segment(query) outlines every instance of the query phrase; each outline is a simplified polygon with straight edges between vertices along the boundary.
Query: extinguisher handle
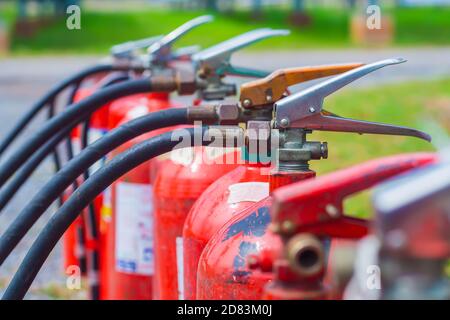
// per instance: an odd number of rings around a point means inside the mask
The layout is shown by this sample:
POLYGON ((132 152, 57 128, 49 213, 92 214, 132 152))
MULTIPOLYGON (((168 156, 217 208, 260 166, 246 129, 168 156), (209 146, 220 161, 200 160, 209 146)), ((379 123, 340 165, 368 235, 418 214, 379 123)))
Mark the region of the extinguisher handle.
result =
POLYGON ((334 75, 345 72, 363 65, 362 63, 350 63, 348 64, 326 65, 280 69, 272 73, 265 78, 256 80, 243 84, 240 89, 240 102, 244 108, 256 107, 270 103, 274 103, 282 98, 289 87, 297 84, 311 80, 334 75))
POLYGON ((226 75, 233 75, 249 77, 266 77, 270 72, 256 70, 245 68, 232 66, 230 61, 233 54, 237 51, 261 40, 276 36, 285 36, 291 33, 289 30, 275 30, 268 28, 262 28, 251 31, 245 33, 227 40, 197 53, 192 56, 192 59, 197 66, 197 68, 204 77, 208 76, 213 77, 222 77, 226 75))
POLYGON ((189 32, 201 25, 208 23, 214 20, 214 17, 210 15, 204 15, 193 19, 187 22, 180 26, 149 46, 148 50, 147 50, 153 61, 160 61, 170 59, 172 59, 172 54, 171 50, 174 43, 189 32))
POLYGON ((117 59, 128 59, 137 58, 137 51, 147 49, 153 63, 158 62, 166 62, 170 60, 186 59, 186 58, 199 51, 199 46, 182 48, 172 54, 172 45, 181 37, 193 29, 203 24, 213 21, 213 16, 208 15, 204 15, 193 19, 183 24, 166 35, 159 35, 134 41, 130 41, 113 46, 110 50, 112 56, 117 59))
POLYGON ((298 128, 310 130, 332 131, 339 132, 348 132, 391 135, 398 135, 411 136, 423 139, 427 141, 431 141, 431 137, 426 133, 410 128, 347 118, 326 114, 323 109, 323 102, 326 97, 354 81, 368 74, 386 66, 403 63, 407 60, 400 58, 382 60, 355 68, 318 84, 282 99, 275 103, 274 107, 277 127, 285 129, 290 128, 298 128))
POLYGON ((343 202, 346 197, 369 188, 389 178, 414 168, 423 166, 437 161, 437 155, 433 153, 416 153, 392 156, 374 160, 329 174, 315 179, 307 180, 277 189, 273 193, 274 200, 273 209, 273 222, 276 230, 282 230, 283 222, 290 221, 290 233, 309 232, 316 234, 327 235, 331 237, 358 238, 368 231, 368 223, 364 220, 346 217, 343 211, 343 202))
POLYGON ((141 49, 146 49, 154 43, 162 39, 164 37, 161 35, 151 37, 134 41, 130 41, 123 43, 115 45, 111 47, 110 52, 113 57, 120 59, 133 58, 135 52, 141 49))

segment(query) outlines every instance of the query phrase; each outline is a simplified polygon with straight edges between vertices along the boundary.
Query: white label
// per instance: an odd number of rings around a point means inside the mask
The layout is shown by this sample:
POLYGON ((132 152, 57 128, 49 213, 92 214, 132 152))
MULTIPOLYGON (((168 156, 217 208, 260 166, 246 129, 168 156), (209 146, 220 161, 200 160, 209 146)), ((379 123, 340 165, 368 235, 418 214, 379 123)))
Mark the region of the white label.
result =
POLYGON ((152 186, 148 184, 142 184, 121 182, 116 184, 116 210, 115 214, 116 222, 116 241, 115 245, 116 255, 116 269, 121 272, 146 275, 150 275, 154 274, 154 246, 153 223, 153 211, 152 186))
POLYGON ((181 237, 177 237, 176 240, 176 245, 177 267, 177 271, 178 293, 178 299, 180 300, 184 300, 184 255, 183 242, 183 238, 181 237))
POLYGON ((269 183, 263 182, 245 182, 243 183, 234 184, 229 186, 229 192, 228 203, 231 204, 243 202, 247 201, 252 202, 258 202, 269 196, 269 183))

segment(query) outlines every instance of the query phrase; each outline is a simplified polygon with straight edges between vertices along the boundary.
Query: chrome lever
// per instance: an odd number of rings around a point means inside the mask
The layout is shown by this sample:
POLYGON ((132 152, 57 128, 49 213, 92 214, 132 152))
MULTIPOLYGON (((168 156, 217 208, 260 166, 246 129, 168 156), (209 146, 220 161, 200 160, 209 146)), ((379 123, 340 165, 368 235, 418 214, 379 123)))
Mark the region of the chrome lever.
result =
POLYGON ((227 40, 193 55, 192 59, 196 64, 198 69, 203 71, 204 74, 212 74, 218 76, 223 76, 226 74, 231 74, 243 76, 260 77, 268 76, 269 72, 259 72, 254 70, 243 68, 233 68, 230 63, 231 57, 235 52, 254 43, 270 37, 287 35, 291 32, 288 30, 275 30, 268 28, 261 28, 240 35, 227 40))
POLYGON ((320 83, 283 99, 275 103, 276 121, 275 127, 286 128, 301 128, 313 130, 363 133, 414 136, 431 142, 431 137, 425 133, 414 129, 386 124, 356 120, 352 119, 337 117, 323 112, 323 102, 326 97, 352 82, 376 70, 389 65, 393 65, 405 62, 407 60, 400 58, 383 60, 354 69, 320 83))
POLYGON ((158 41, 154 43, 148 48, 148 52, 154 59, 159 60, 166 60, 162 58, 170 55, 173 43, 186 34, 197 27, 206 23, 213 21, 214 17, 210 15, 203 15, 187 22, 182 25, 163 37, 158 41))
POLYGON ((147 38, 134 41, 130 41, 123 43, 115 45, 110 49, 110 52, 113 57, 121 59, 126 58, 131 58, 134 52, 138 50, 147 48, 156 42, 163 38, 162 34, 157 36, 147 38))

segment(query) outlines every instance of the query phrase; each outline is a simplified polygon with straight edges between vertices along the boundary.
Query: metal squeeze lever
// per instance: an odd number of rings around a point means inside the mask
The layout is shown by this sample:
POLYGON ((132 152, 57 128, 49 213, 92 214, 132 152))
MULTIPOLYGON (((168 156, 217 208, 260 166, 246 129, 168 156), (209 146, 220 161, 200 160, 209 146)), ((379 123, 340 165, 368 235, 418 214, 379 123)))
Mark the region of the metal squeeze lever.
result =
POLYGON ((313 179, 300 182, 274 190, 274 201, 272 213, 274 230, 281 234, 286 234, 283 228, 283 222, 290 221, 294 227, 287 234, 305 232, 341 238, 358 238, 365 235, 368 230, 368 224, 366 220, 346 216, 343 211, 343 202, 346 197, 369 188, 393 176, 414 168, 436 161, 436 155, 429 153, 416 153, 382 158, 313 179))
POLYGON ((267 28, 263 28, 248 32, 230 39, 206 49, 193 55, 191 59, 196 70, 197 83, 202 89, 199 93, 202 100, 220 100, 228 96, 236 94, 236 85, 224 83, 222 80, 226 75, 234 75, 248 77, 266 77, 270 72, 232 66, 230 61, 233 53, 258 41, 271 37, 290 34, 289 30, 274 30, 267 28))
POLYGON ((351 63, 349 64, 326 65, 281 69, 272 73, 267 77, 243 84, 240 89, 240 99, 241 105, 245 108, 261 106, 266 104, 273 103, 281 99, 289 87, 297 84, 311 80, 334 75, 342 73, 361 66, 364 64, 360 63, 351 63))
POLYGON ((203 24, 213 21, 214 17, 209 15, 205 15, 193 19, 185 23, 168 34, 166 35, 160 35, 139 40, 127 42, 113 46, 110 51, 114 58, 123 59, 132 59, 138 50, 147 49, 151 57, 152 61, 165 61, 177 59, 182 59, 190 56, 194 53, 199 51, 199 46, 192 46, 180 49, 173 53, 171 51, 172 44, 181 37, 193 29, 203 24))
POLYGON ((156 42, 162 39, 164 35, 159 35, 151 37, 134 41, 130 41, 123 43, 115 45, 110 49, 111 54, 114 58, 123 59, 132 58, 135 52, 141 49, 147 48, 156 42))
POLYGON ((197 64, 197 68, 202 71, 200 76, 205 77, 209 77, 213 76, 222 77, 226 75, 233 75, 249 77, 264 77, 268 75, 268 72, 232 66, 230 61, 233 53, 254 43, 270 37, 279 36, 285 36, 291 33, 289 30, 275 30, 268 28, 263 28, 254 30, 232 38, 193 55, 192 60, 197 64))
POLYGON ((329 95, 340 89, 346 85, 376 70, 386 66, 402 63, 407 61, 401 58, 389 59, 380 61, 354 69, 297 93, 287 97, 275 103, 276 121, 275 126, 279 128, 297 128, 315 130, 345 132, 396 135, 413 136, 427 141, 431 141, 431 137, 426 133, 410 128, 380 123, 357 120, 336 116, 323 110, 323 100, 329 95))
MULTIPOLYGON (((199 26, 209 22, 213 21, 214 17, 210 15, 204 15, 191 20, 185 23, 149 46, 148 50, 147 50, 151 57, 151 60, 155 60, 161 62, 166 62, 173 59, 174 55, 179 57, 183 51, 186 51, 186 48, 181 50, 177 55, 177 53, 173 54, 171 49, 174 42, 192 30, 199 26)), ((193 48, 194 48, 195 52, 198 47, 190 47, 189 51, 183 53, 190 55, 193 53, 193 48)))

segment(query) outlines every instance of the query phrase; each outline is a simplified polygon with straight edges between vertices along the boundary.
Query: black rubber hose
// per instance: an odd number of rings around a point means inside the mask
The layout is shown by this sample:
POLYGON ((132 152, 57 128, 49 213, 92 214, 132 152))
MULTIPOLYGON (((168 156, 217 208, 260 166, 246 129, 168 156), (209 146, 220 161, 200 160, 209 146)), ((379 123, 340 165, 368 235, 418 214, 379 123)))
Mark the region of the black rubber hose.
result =
MULTIPOLYGON (((55 148, 52 153, 53 157, 54 164, 55 168, 54 168, 56 173, 57 172, 60 170, 61 166, 61 161, 59 153, 56 147, 58 146, 55 146, 55 148)), ((48 120, 49 120, 54 117, 55 113, 55 101, 53 100, 49 102, 48 111, 48 120)))
MULTIPOLYGON (((61 159, 57 148, 59 143, 57 142, 56 142, 52 151, 52 155, 54 164, 54 171, 57 172, 60 170, 61 166, 61 159)), ((55 99, 53 99, 49 102, 48 111, 48 118, 49 120, 54 117, 55 113, 55 99)), ((63 202, 63 198, 61 194, 59 197, 59 207, 61 206, 63 202)), ((41 159, 42 162, 45 158, 45 157, 41 159)), ((29 160, 27 162, 24 166, 26 166, 29 160)), ((0 204, 0 206, 0 211, 2 208, 0 204)), ((44 148, 45 150, 45 146, 44 144, 44 148)), ((54 138, 51 139, 54 140, 54 138)))
MULTIPOLYGON (((89 285, 90 298, 93 300, 100 300, 100 284, 98 276, 100 268, 100 260, 98 248, 95 248, 90 250, 88 248, 86 254, 90 255, 86 262, 86 267, 89 281, 88 285, 89 285)), ((98 243, 98 230, 96 218, 96 210, 93 202, 91 201, 87 207, 87 214, 84 219, 84 228, 88 237, 98 243)), ((82 130, 81 150, 86 149, 89 144, 89 133, 91 116, 83 123, 82 130)), ((90 168, 84 171, 83 178, 85 182, 89 178, 89 172, 90 168)))
MULTIPOLYGON (((67 161, 69 161, 73 158, 74 154, 72 138, 70 134, 72 131, 72 129, 67 137, 66 137, 65 141, 66 157, 67 161)), ((75 97, 78 90, 80 88, 81 82, 79 82, 75 84, 74 85, 70 92, 69 97, 67 104, 67 106, 72 106, 75 101, 75 97)), ((73 186, 73 190, 76 190, 78 187, 78 181, 74 179, 73 186)))
POLYGON ((117 68, 110 64, 103 64, 101 65, 97 65, 86 69, 78 73, 67 78, 63 81, 58 84, 49 91, 35 104, 31 108, 28 112, 23 115, 15 126, 13 127, 0 144, 0 157, 4 152, 32 120, 36 116, 38 112, 42 110, 50 101, 55 99, 57 95, 69 86, 95 74, 110 71, 117 68))
POLYGON ((181 129, 170 132, 154 137, 132 147, 114 158, 107 164, 101 168, 79 187, 74 193, 52 217, 33 244, 5 292, 2 299, 7 300, 12 300, 23 299, 30 286, 50 253, 66 230, 88 204, 97 196, 115 181, 123 175, 145 162, 157 156, 171 151, 181 143, 184 147, 193 146, 195 141, 201 140, 203 145, 209 145, 211 141, 206 142, 203 138, 195 139, 194 133, 197 129, 203 135, 204 128, 194 128, 190 129, 181 129), (181 142, 175 138, 183 138, 181 142), (190 143, 185 143, 187 138, 190 143))
POLYGON ((24 164, 12 178, 0 191, 0 213, 9 202, 24 183, 31 175, 47 156, 54 149, 61 139, 71 132, 70 128, 60 132, 57 136, 53 138, 49 141, 24 164))
MULTIPOLYGON (((71 128, 65 128, 65 129, 52 138, 40 149, 30 157, 27 161, 14 175, 11 179, 4 187, 0 189, 0 213, 6 206, 25 182, 48 155, 51 151, 55 149, 59 142, 71 132, 71 128)), ((60 196, 60 202, 61 200, 61 195, 60 196)))
MULTIPOLYGON (((86 274, 87 270, 87 261, 86 254, 84 249, 86 245, 85 242, 85 231, 82 224, 78 224, 75 226, 76 238, 76 242, 78 246, 76 253, 76 257, 82 274, 86 274)), ((73 142, 71 136, 72 130, 70 130, 69 134, 66 136, 65 141, 66 156, 67 162, 73 158, 74 154, 73 142)), ((82 81, 75 83, 71 89, 66 107, 72 106, 75 101, 76 95, 82 83, 82 81)), ((76 178, 72 184, 73 191, 78 188, 78 182, 76 178)), ((59 196, 60 199, 63 194, 59 196)))
POLYGON ((62 168, 58 173, 53 176, 39 192, 33 198, 21 212, 3 234, 0 238, 0 266, 19 242, 44 212, 63 191, 76 179, 94 163, 113 150, 124 143, 149 131, 172 126, 184 124, 189 124, 187 108, 175 108, 156 112, 137 118, 126 123, 116 129, 109 132, 103 137, 90 145, 62 168))
POLYGON ((68 126, 75 127, 76 125, 72 122, 79 119, 78 124, 86 116, 90 115, 96 110, 111 101, 122 97, 134 94, 152 91, 152 86, 149 77, 137 80, 133 80, 111 86, 100 91, 71 106, 61 113, 45 123, 38 132, 34 134, 11 155, 0 167, 0 188, 4 184, 27 159, 52 137, 60 131, 68 126))

